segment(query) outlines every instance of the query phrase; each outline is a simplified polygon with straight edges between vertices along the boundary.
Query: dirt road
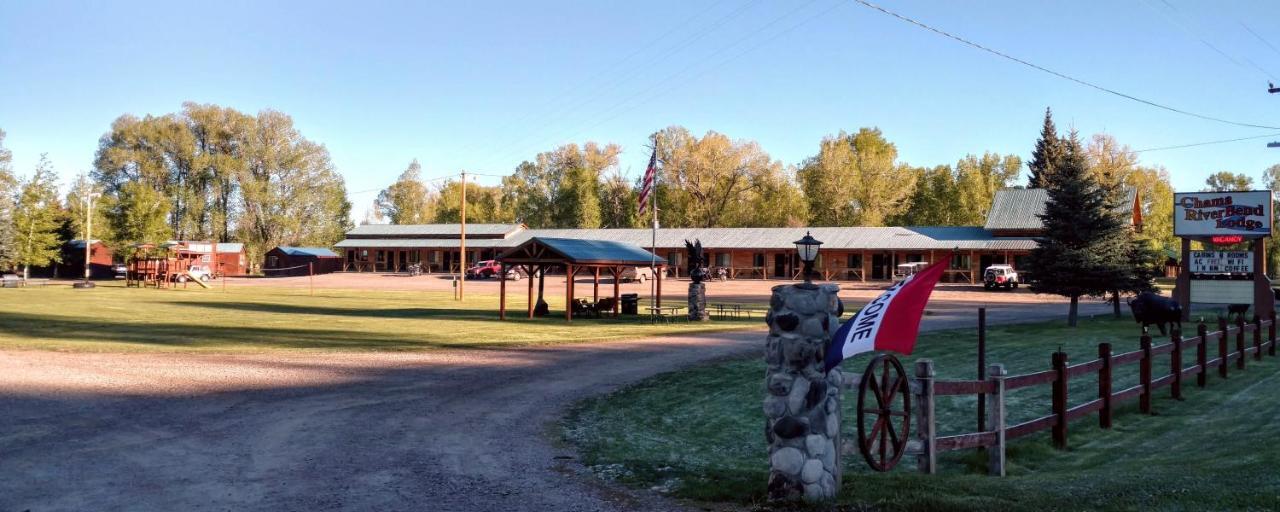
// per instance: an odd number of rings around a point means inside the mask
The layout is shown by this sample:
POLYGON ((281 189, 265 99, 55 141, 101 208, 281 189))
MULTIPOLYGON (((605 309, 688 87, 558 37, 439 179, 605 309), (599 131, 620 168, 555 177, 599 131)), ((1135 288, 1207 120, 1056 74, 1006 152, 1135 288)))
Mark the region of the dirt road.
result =
MULTIPOLYGON (((552 425, 568 404, 659 373, 718 357, 755 352, 762 344, 763 333, 750 332, 507 350, 438 351, 408 354, 271 353, 250 355, 106 354, 0 351, 0 510, 431 510, 435 511, 652 510, 676 507, 659 497, 604 487, 582 476, 570 450, 556 445, 552 425)), ((992 324, 1062 317, 1063 304, 992 305, 989 315, 992 324)), ((924 329, 972 326, 975 303, 947 302, 925 319, 924 329)), ((1106 306, 1091 302, 1084 312, 1102 313, 1106 306)))

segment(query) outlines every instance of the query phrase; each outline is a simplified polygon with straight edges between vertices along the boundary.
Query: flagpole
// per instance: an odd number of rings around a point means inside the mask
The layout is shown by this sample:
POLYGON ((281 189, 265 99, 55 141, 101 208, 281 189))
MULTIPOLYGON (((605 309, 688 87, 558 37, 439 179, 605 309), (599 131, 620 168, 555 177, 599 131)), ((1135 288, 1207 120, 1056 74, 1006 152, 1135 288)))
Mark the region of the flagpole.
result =
MULTIPOLYGON (((656 231, 658 226, 657 207, 656 201, 657 195, 657 188, 660 174, 657 171, 656 156, 654 156, 654 172, 652 188, 650 195, 650 206, 652 218, 651 225, 651 273, 654 278, 651 282, 651 301, 652 311, 657 312, 657 291, 656 293, 657 279, 661 278, 658 274, 658 270, 656 264, 657 257, 656 252, 656 231)), ((656 155, 657 143, 656 137, 654 151, 656 155)))

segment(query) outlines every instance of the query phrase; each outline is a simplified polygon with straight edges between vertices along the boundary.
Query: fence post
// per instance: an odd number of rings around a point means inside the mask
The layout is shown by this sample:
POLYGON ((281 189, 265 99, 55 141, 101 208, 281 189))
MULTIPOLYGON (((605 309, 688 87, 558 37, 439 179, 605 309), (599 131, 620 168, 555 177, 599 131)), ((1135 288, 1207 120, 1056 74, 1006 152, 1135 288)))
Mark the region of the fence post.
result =
POLYGON ((1254 324, 1253 342, 1254 348, 1254 360, 1262 360, 1262 328, 1260 316, 1255 315, 1252 323, 1254 324))
POLYGON ((936 429, 934 411, 934 378, 935 374, 933 361, 929 359, 921 359, 916 362, 915 373, 919 389, 916 397, 919 427, 917 435, 921 445, 921 451, 917 458, 917 463, 919 471, 926 474, 936 474, 936 429))
POLYGON ((1276 322, 1277 316, 1274 310, 1269 313, 1270 323, 1268 327, 1268 338, 1270 345, 1268 351, 1268 355, 1275 356, 1276 354, 1276 322))
POLYGON ((1152 410, 1151 404, 1152 400, 1151 392, 1152 372, 1152 340, 1149 335, 1145 334, 1140 338, 1140 346, 1142 353, 1142 358, 1140 361, 1140 382, 1141 386, 1140 405, 1140 411, 1145 414, 1150 414, 1152 410))
MULTIPOLYGON (((977 356, 978 368, 978 380, 984 380, 988 377, 986 373, 987 368, 986 361, 986 308, 981 306, 978 310, 978 352, 977 356)), ((986 420, 987 412, 986 396, 980 393, 977 398, 977 431, 982 432, 986 431, 986 420)))
POLYGON ((1271 347, 1267 349, 1267 356, 1276 356, 1276 313, 1273 309, 1271 312, 1271 324, 1267 326, 1267 338, 1268 342, 1271 342, 1271 347))
POLYGON ((1246 359, 1245 328, 1244 320, 1242 315, 1237 316, 1236 327, 1237 325, 1236 345, 1236 349, 1238 353, 1238 357, 1236 361, 1237 369, 1244 370, 1246 367, 1246 359))
POLYGON ((1228 353, 1228 344, 1227 340, 1228 332, 1228 326, 1225 317, 1219 316, 1219 323, 1220 334, 1219 339, 1219 374, 1221 378, 1228 378, 1228 366, 1229 362, 1228 353))
POLYGON ((996 441, 988 450, 988 464, 989 474, 993 476, 1006 476, 1005 421, 1005 380, 1007 373, 1005 367, 1001 364, 991 364, 987 373, 994 387, 988 402, 988 413, 989 417, 987 423, 995 434, 996 441))
POLYGON ((1112 371, 1113 367, 1112 356, 1112 348, 1110 343, 1100 343, 1098 346, 1098 356, 1102 361, 1102 366, 1099 370, 1098 379, 1098 396, 1102 403, 1102 407, 1099 413, 1099 420, 1100 428, 1107 429, 1111 428, 1112 424, 1112 371))
POLYGON ((1170 363, 1173 379, 1171 386, 1171 397, 1175 399, 1181 399, 1182 367, 1182 339, 1180 327, 1174 326, 1171 332, 1171 342, 1173 346, 1170 359, 1170 363))
POLYGON ((1207 328, 1202 321, 1197 324, 1197 334, 1198 338, 1197 349, 1197 364, 1199 368, 1197 375, 1197 386, 1201 387, 1205 387, 1207 383, 1207 328))
POLYGON ((1067 354, 1063 352, 1054 352, 1051 359, 1052 367, 1056 375, 1052 388, 1053 411, 1056 418, 1052 431, 1053 440, 1056 448, 1066 449, 1068 445, 1067 439, 1068 429, 1066 413, 1067 407, 1067 354))

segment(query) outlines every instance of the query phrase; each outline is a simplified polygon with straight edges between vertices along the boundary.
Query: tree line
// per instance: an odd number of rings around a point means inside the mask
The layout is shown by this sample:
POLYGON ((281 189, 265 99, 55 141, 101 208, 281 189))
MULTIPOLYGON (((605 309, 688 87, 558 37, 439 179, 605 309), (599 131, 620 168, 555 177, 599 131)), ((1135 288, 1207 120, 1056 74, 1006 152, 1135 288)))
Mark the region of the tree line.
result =
POLYGON ((185 103, 181 112, 158 116, 120 115, 100 139, 92 171, 79 177, 64 197, 59 197, 58 176, 44 156, 30 177, 18 182, 10 169, 11 153, 0 146, 0 269, 49 265, 59 260, 61 247, 66 241, 83 237, 85 214, 94 218, 92 237, 107 243, 117 251, 129 252, 134 244, 160 244, 170 240, 243 242, 250 261, 259 261, 264 252, 278 245, 333 245, 351 228, 350 209, 342 176, 335 170, 326 147, 302 137, 288 115, 267 109, 254 116, 221 106, 185 103))
MULTIPOLYGON (((251 115, 216 105, 185 103, 180 112, 157 116, 120 115, 100 139, 91 172, 78 178, 65 196, 59 198, 57 174, 45 158, 25 181, 15 179, 0 135, 0 269, 54 262, 62 242, 82 236, 86 195, 102 194, 93 205, 94 236, 122 251, 137 243, 158 243, 173 239, 245 242, 252 262, 275 245, 333 245, 350 227, 350 207, 342 177, 333 166, 326 147, 299 134, 288 115, 268 109, 251 115)), ((896 145, 874 126, 830 135, 819 141, 813 155, 792 166, 781 163, 755 142, 712 131, 699 135, 676 125, 651 134, 645 153, 655 148, 661 176, 656 193, 662 227, 908 226, 981 226, 997 190, 1018 185, 1024 163, 1017 155, 986 152, 965 155, 951 165, 917 166, 901 160, 896 145)), ((523 223, 536 228, 623 228, 648 226, 649 219, 637 216, 638 173, 630 177, 619 168, 620 145, 590 142, 560 146, 523 161, 494 187, 467 182, 467 218, 469 222, 523 223)), ((1102 187, 1115 190, 1127 187, 1138 190, 1145 221, 1144 238, 1153 248, 1172 250, 1172 189, 1166 169, 1141 164, 1135 152, 1106 133, 1076 142, 1084 171, 1102 187)), ((462 184, 458 179, 426 181, 416 159, 376 199, 366 221, 402 224, 459 222, 462 184)), ((1055 128, 1049 111, 1027 166, 1029 186, 1046 188, 1070 144, 1055 128)), ((1206 188, 1250 188, 1253 181, 1243 175, 1220 171, 1207 179, 1206 188)), ((1269 186, 1280 176, 1280 165, 1263 176, 1269 186)))

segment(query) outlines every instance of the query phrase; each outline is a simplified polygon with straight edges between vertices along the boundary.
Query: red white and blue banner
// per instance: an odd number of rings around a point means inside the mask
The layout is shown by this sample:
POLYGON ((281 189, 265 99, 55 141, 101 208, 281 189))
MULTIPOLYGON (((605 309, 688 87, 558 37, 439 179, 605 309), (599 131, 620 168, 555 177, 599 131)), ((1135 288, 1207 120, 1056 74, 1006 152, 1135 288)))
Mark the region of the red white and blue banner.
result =
POLYGON ((912 353, 918 336, 919 324, 932 291, 951 262, 950 254, 923 270, 896 283, 878 297, 867 304, 852 318, 840 326, 834 334, 825 354, 825 370, 829 371, 842 361, 861 353, 875 351, 889 351, 907 355, 912 353))

